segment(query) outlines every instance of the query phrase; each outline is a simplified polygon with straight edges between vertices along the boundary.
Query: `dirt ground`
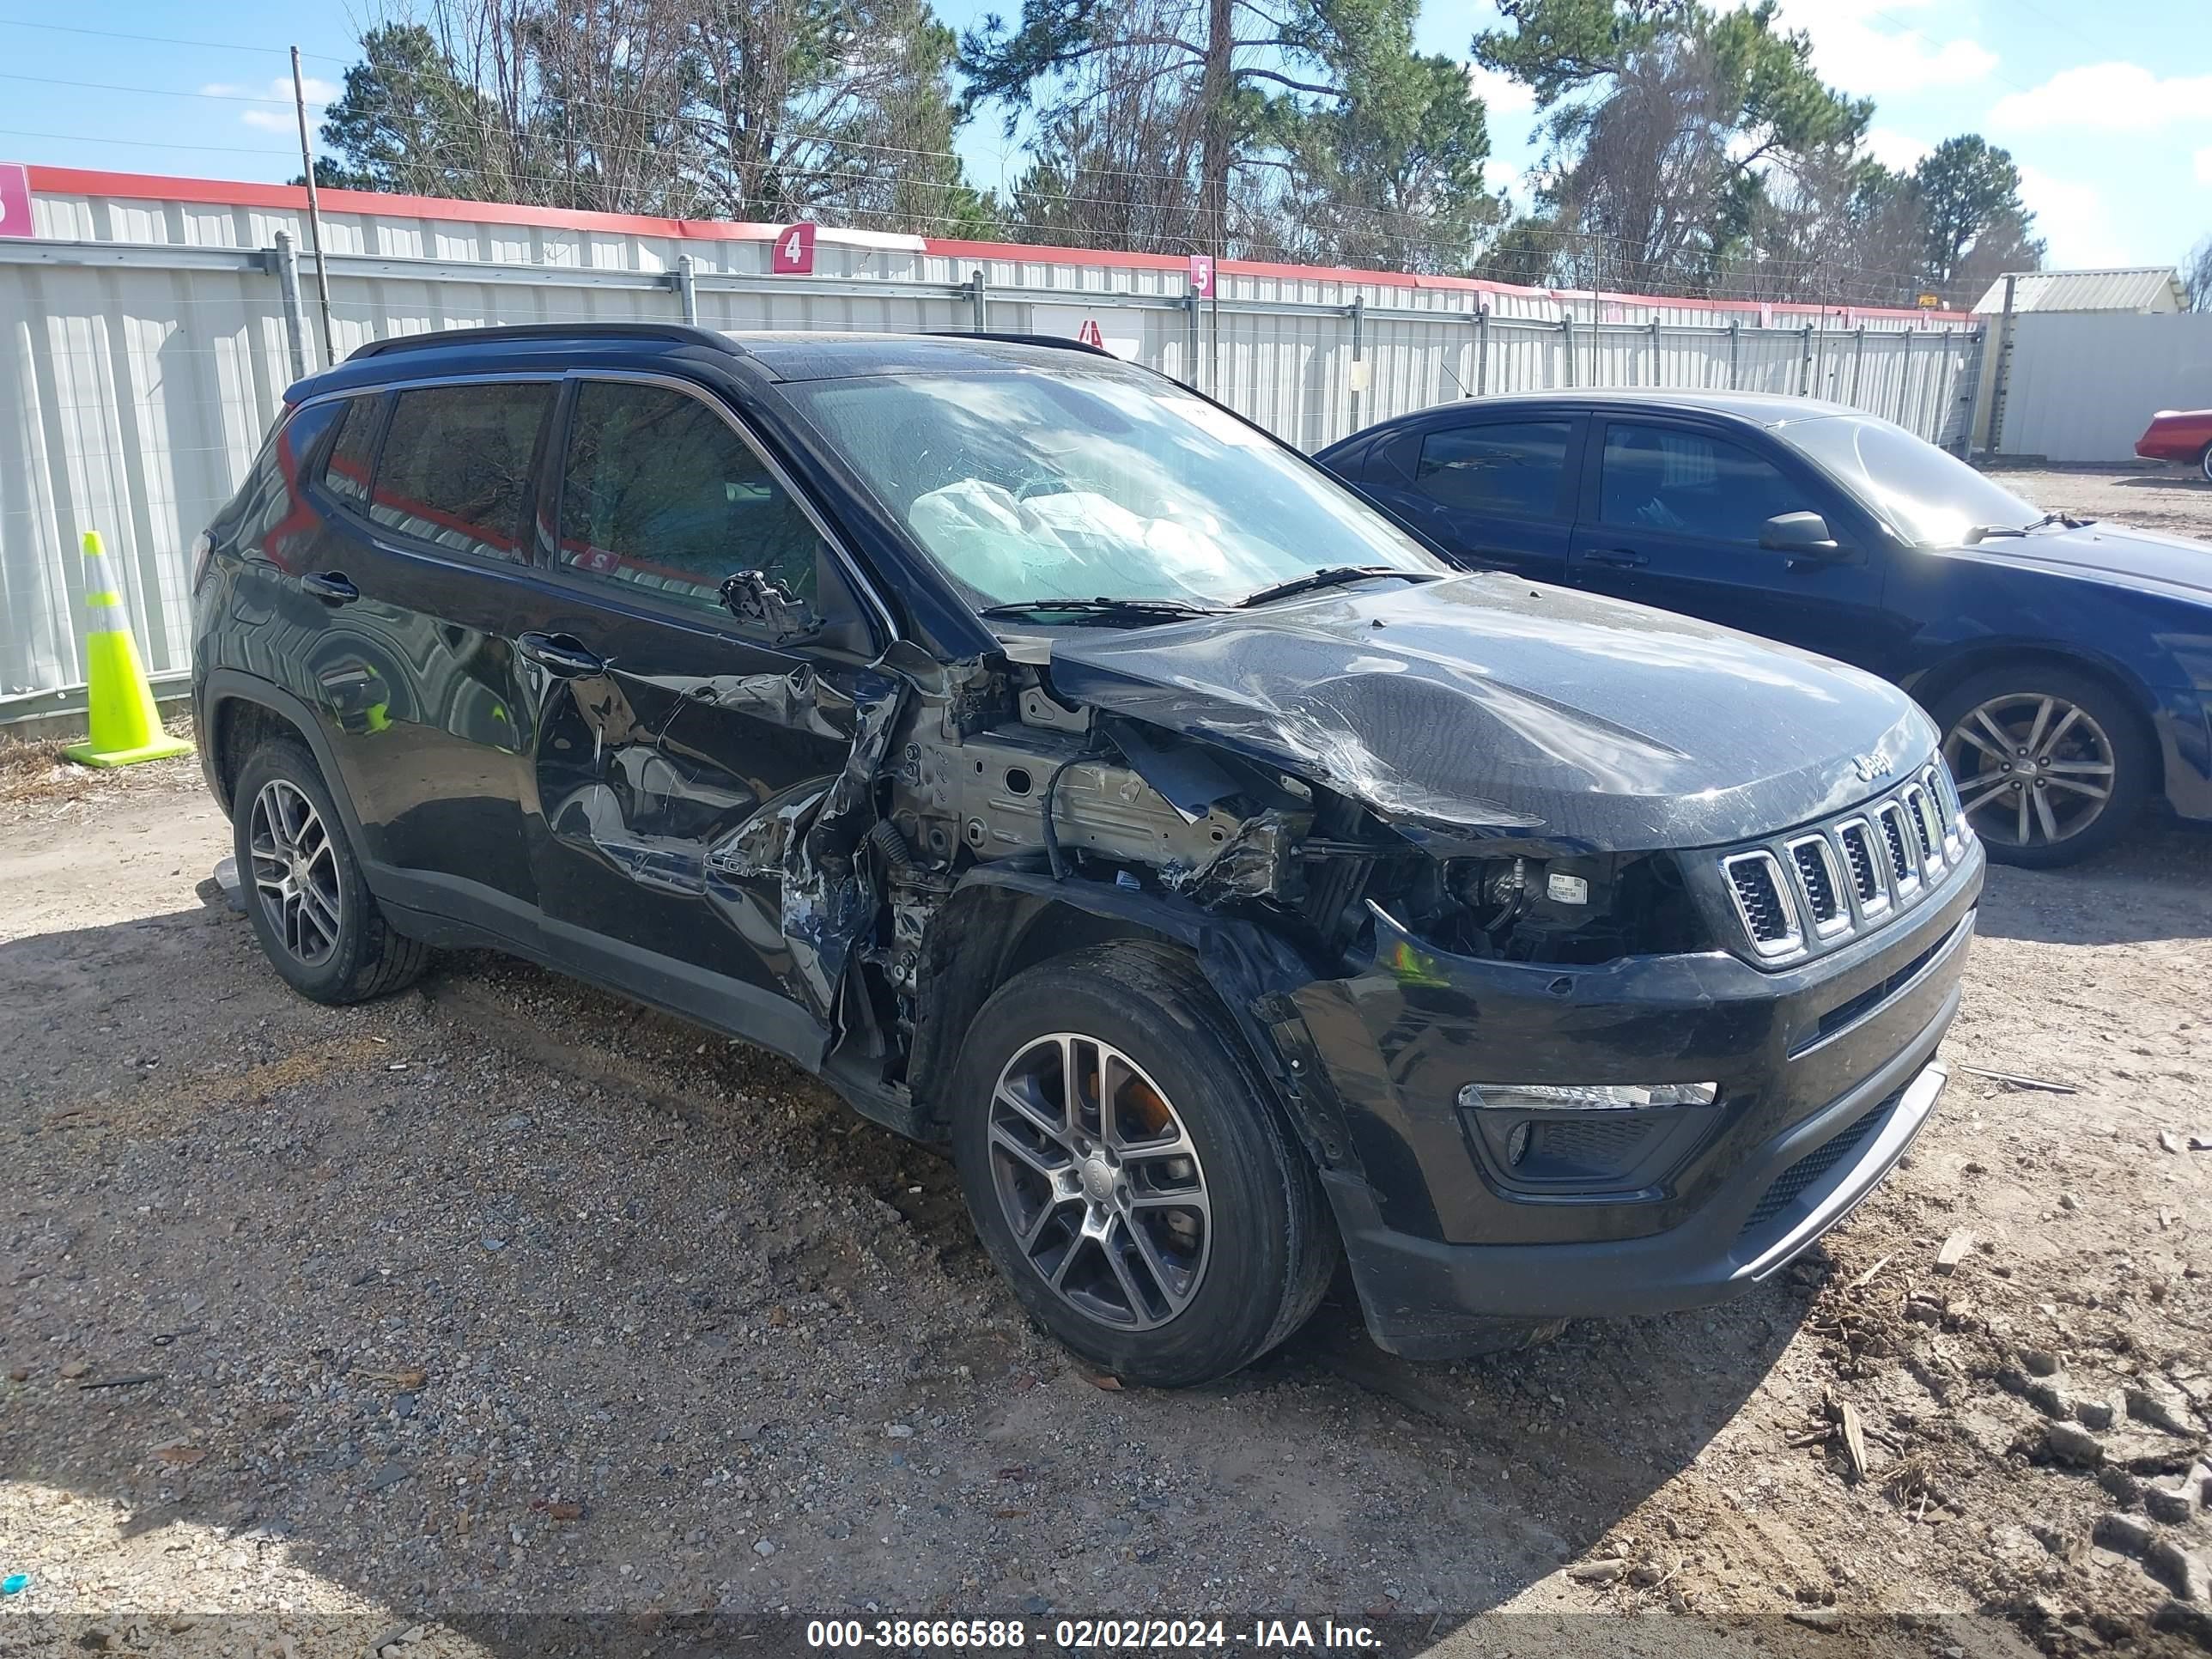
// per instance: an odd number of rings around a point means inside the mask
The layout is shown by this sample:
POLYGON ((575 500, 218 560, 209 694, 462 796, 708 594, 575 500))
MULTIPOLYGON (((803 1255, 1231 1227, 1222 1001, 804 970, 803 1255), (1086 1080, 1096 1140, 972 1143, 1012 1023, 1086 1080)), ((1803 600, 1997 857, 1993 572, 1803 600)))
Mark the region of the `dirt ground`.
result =
MULTIPOLYGON (((2212 1419, 2205 1242, 2212 1216, 2212 838, 2160 830, 2075 872, 1991 872, 1964 1010, 1944 1052, 1962 1070, 1905 1167, 1786 1281, 1709 1313, 1574 1328, 1549 1348, 1494 1361, 1417 1367, 1378 1353, 1338 1305, 1266 1364, 1221 1387, 1174 1395, 1102 1388, 1029 1329, 972 1241, 949 1168, 870 1126, 780 1061, 505 959, 448 957, 416 991, 351 1011, 321 1009, 287 992, 208 879, 228 835, 188 761, 100 777, 17 753, 0 770, 0 1571, 28 1577, 0 1607, 0 1653, 100 1650, 313 1656, 801 1651, 809 1619, 1023 1619, 1038 1645, 1063 1617, 1224 1618, 1229 1650, 1259 1618, 1362 1624, 1392 1654, 2197 1653, 2212 1642, 2203 1492, 2212 1419)), ((2056 472, 2008 479, 2040 503, 2212 532, 2212 489, 2056 472)))
POLYGON ((2212 489, 2190 466, 2146 462, 2126 468, 2001 468, 1991 474, 2004 486, 2040 507, 2195 538, 2212 539, 2212 489))

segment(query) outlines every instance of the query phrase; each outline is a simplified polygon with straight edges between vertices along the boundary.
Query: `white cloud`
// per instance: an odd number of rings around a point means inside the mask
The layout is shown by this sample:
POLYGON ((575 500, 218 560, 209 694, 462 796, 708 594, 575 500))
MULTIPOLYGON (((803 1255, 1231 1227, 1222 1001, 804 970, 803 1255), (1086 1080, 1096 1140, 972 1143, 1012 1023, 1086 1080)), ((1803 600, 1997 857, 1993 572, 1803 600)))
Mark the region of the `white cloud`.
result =
POLYGON ((2034 228, 2048 243, 2047 264, 2052 269, 2094 269, 2131 264, 2125 244, 2113 227, 2107 210, 2106 191, 2097 185, 2059 179, 2033 166, 2021 167, 2021 198, 2034 215, 2034 228))
POLYGON ((2064 70, 2033 90, 2011 94, 1998 101, 1987 118, 1991 129, 2040 130, 2053 127, 2094 128, 2112 131, 2148 131, 2181 123, 2212 123, 2212 75, 2160 79, 2154 71, 2130 63, 2110 62, 2064 70))
POLYGON ((1932 151, 1932 145, 1892 128, 1877 126, 1869 129, 1865 136, 1863 149, 1873 160, 1896 172, 1908 172, 1932 151))
POLYGON ((2196 179, 2200 183, 2212 186, 2212 145, 2196 150, 2193 158, 2193 167, 2196 179))
POLYGON ((1466 70, 1471 92, 1484 102, 1491 118, 1534 111, 1535 100, 1532 88, 1510 76, 1483 65, 1469 63, 1466 70))
MULTIPOLYGON (((246 102, 238 117, 240 124, 256 130, 288 134, 295 133, 297 118, 294 106, 294 88, 289 76, 278 76, 261 86, 211 82, 200 88, 201 94, 209 98, 246 102)), ((339 89, 335 84, 316 76, 303 76, 301 85, 311 122, 319 119, 322 108, 337 95, 339 89)))
POLYGON ((1934 87, 1966 85, 1983 80, 1997 66, 1997 57, 1977 41, 1955 36, 1956 9, 1936 7, 1933 0, 1784 0, 1779 9, 1782 24, 1810 37, 1814 69, 1827 81, 1850 94, 1875 96, 1910 93, 1934 87), (1899 17, 1902 11, 1926 18, 1925 26, 1899 17))

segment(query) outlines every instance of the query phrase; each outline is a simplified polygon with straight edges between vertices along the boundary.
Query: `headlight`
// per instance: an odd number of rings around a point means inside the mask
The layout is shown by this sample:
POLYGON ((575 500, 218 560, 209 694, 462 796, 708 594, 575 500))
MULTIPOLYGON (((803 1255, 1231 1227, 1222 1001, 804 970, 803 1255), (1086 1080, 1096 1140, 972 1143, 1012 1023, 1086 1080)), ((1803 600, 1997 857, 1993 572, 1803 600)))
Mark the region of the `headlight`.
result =
POLYGON ((1457 1098, 1461 1108, 1533 1111, 1568 1109, 1606 1111, 1641 1109, 1659 1107, 1709 1106, 1717 1098, 1717 1084, 1711 1082, 1685 1084, 1578 1085, 1472 1083, 1460 1089, 1457 1098))

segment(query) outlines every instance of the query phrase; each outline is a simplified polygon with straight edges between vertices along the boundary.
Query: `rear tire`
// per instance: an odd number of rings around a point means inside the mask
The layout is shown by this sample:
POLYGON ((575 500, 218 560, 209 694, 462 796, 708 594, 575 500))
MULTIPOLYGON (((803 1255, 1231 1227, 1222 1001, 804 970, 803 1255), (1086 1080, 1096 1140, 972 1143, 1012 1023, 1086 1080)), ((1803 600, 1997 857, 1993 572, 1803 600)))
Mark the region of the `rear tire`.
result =
POLYGON ((2099 678, 2059 665, 2030 659, 1977 672, 1942 697, 1933 711, 1967 817, 1993 860, 2029 868, 2052 868, 2073 863, 2107 848, 2133 824, 2148 796, 2156 770, 2156 752, 2139 717, 2118 692, 2099 678))
POLYGON ((393 932, 369 891, 331 793, 309 751, 295 738, 265 740, 248 757, 232 790, 234 853, 246 910, 259 944, 280 976, 299 994, 327 1005, 346 1005, 395 992, 417 979, 428 961, 428 946, 393 932))
POLYGON ((1229 1014, 1186 951, 1133 939, 1085 949, 1027 969, 999 988, 979 1012, 963 1047, 951 1104, 953 1149, 972 1219, 985 1248, 1032 1318, 1083 1360, 1123 1380, 1169 1388, 1211 1382, 1251 1363, 1292 1334, 1316 1307, 1336 1266, 1339 1243, 1314 1168, 1292 1139, 1229 1014))
POLYGON ((2198 467, 2201 476, 2209 483, 2212 483, 2212 443, 2209 443, 2199 458, 2198 467))

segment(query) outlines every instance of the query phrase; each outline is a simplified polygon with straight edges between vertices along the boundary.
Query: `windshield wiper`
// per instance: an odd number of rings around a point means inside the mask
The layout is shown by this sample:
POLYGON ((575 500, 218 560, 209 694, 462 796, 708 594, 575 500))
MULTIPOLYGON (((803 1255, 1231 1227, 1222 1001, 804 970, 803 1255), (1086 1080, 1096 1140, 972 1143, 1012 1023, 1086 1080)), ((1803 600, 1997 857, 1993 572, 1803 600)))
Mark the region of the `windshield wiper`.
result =
POLYGON ((1101 598, 1086 599, 1041 599, 999 604, 982 608, 977 614, 988 620, 1026 620, 1056 614, 1109 621, 1120 618, 1136 620, 1173 620, 1219 614, 1217 609, 1173 599, 1101 598))
POLYGON ((1414 582, 1437 580, 1437 574, 1387 566, 1346 566, 1326 568, 1251 592, 1234 602, 1235 608, 1249 608, 1309 592, 1370 578, 1396 577, 1414 582))
POLYGON ((2023 538, 2033 531, 2056 524, 2069 529, 2081 528, 2096 522, 2094 519, 2078 518, 2052 510, 2024 526, 1975 526, 1966 532, 1964 540, 1970 544, 1994 537, 2023 538))

